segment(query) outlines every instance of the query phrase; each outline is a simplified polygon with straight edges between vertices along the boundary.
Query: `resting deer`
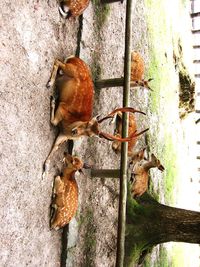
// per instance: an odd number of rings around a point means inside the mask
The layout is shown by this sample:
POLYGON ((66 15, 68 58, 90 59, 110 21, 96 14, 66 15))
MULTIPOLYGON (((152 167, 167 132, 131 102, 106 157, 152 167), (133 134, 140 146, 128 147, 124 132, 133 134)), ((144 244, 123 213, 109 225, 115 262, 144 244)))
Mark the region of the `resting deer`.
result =
POLYGON ((64 1, 60 1, 59 11, 61 15, 65 18, 76 17, 81 15, 88 6, 90 1, 91 0, 62 0, 64 1))
POLYGON ((125 138, 117 137, 99 130, 99 125, 105 120, 111 118, 118 112, 136 112, 143 113, 132 108, 120 108, 115 110, 102 119, 98 119, 98 117, 92 118, 93 99, 94 93, 93 84, 89 69, 85 63, 79 58, 73 57, 67 59, 66 63, 61 62, 60 60, 56 60, 54 64, 50 80, 47 85, 48 87, 53 86, 56 81, 56 84, 59 96, 57 108, 55 112, 55 100, 52 98, 51 105, 51 123, 55 126, 60 125, 60 132, 47 159, 45 163, 45 170, 48 169, 49 162, 51 157, 61 144, 70 139, 71 140, 76 139, 82 136, 92 136, 96 135, 112 141, 115 140, 122 142, 128 141, 136 137, 144 132, 131 134, 129 137, 125 138), (63 71, 63 75, 56 80, 57 72, 59 68, 63 71))
POLYGON ((131 81, 134 81, 136 84, 137 85, 144 87, 151 90, 151 89, 148 83, 153 79, 145 80, 144 79, 144 72, 145 68, 144 61, 142 57, 138 52, 134 51, 131 54, 131 81))
POLYGON ((147 160, 144 156, 144 153, 145 149, 144 149, 140 151, 136 153, 135 153, 130 163, 131 165, 133 162, 133 171, 132 169, 133 182, 131 188, 131 192, 133 197, 138 197, 144 194, 146 191, 148 187, 149 175, 148 173, 151 167, 152 168, 157 167, 160 171, 164 171, 164 167, 161 165, 160 161, 156 158, 154 154, 151 154, 151 160, 147 160))
POLYGON ((51 217, 50 225, 51 229, 59 229, 63 227, 71 221, 75 214, 77 210, 78 206, 78 187, 77 183, 75 179, 75 175, 76 171, 83 169, 83 163, 78 157, 74 157, 68 154, 65 154, 64 162, 66 165, 63 170, 62 176, 57 176, 54 181, 53 192, 51 207, 51 212, 53 209, 53 213, 51 217))
MULTIPOLYGON (((137 132, 137 128, 135 116, 134 114, 130 113, 129 116, 129 120, 128 131, 129 135, 133 135, 132 134, 137 132)), ((120 137, 121 137, 122 133, 122 113, 120 112, 118 112, 116 118, 116 123, 115 136, 120 137)), ((133 155, 133 148, 134 148, 137 141, 137 137, 134 137, 136 138, 130 140, 128 143, 128 155, 129 157, 133 155)), ((120 142, 116 140, 114 142, 113 140, 112 146, 113 150, 117 153, 119 153, 121 150, 121 142, 120 142)), ((145 115, 145 113, 142 112, 140 113, 145 115)), ((147 128, 143 133, 148 130, 147 128)))

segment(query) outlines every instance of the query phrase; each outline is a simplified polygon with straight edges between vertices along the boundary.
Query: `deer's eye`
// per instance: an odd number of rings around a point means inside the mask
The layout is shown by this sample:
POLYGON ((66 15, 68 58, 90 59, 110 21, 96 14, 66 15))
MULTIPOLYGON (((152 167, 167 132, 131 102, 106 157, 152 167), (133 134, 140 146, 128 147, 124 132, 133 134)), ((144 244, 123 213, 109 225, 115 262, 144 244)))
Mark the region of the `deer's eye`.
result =
POLYGON ((72 129, 71 134, 73 135, 77 135, 78 133, 77 129, 72 129))

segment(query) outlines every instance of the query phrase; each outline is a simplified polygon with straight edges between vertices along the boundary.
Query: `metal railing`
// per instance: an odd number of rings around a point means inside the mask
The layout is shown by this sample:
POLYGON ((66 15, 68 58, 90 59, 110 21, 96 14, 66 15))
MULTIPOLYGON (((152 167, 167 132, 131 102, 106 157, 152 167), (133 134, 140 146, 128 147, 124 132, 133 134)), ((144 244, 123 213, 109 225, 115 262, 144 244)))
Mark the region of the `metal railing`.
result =
MULTIPOLYGON (((105 177, 110 178, 120 178, 119 208, 118 209, 118 227, 117 242, 116 263, 116 267, 123 267, 125 250, 125 238, 126 216, 126 209, 127 187, 127 179, 128 167, 127 169, 128 155, 127 157, 128 146, 127 142, 122 142, 121 154, 120 169, 114 169, 110 170, 104 169, 99 170, 91 169, 91 177, 97 177, 101 178, 105 177)), ((127 0, 126 7, 126 14, 125 37, 125 48, 124 71, 124 78, 119 78, 111 79, 95 81, 95 86, 98 88, 110 87, 123 86, 123 107, 129 107, 130 87, 134 85, 130 80, 131 75, 131 44, 132 22, 132 12, 133 0, 127 0)), ((66 267, 67 253, 68 233, 69 229, 68 225, 63 228, 62 238, 61 261, 60 267, 66 267)), ((124 138, 128 136, 128 117, 125 112, 122 117, 122 137, 124 138)), ((112 1, 108 0, 104 3, 121 2, 119 0, 112 1)), ((77 50, 76 56, 79 56, 80 50, 79 46, 77 50)), ((69 153, 73 151, 71 150, 69 153)))

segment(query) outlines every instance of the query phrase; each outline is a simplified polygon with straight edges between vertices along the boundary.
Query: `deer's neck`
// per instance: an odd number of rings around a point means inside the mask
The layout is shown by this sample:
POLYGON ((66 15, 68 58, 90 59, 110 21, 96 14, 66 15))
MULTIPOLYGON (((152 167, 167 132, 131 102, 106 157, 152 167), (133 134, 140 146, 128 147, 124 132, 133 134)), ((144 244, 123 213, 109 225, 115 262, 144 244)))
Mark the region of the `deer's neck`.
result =
POLYGON ((153 162, 149 161, 151 162, 147 162, 143 164, 144 169, 145 169, 148 173, 149 169, 156 167, 156 166, 153 162))
POLYGON ((77 171, 67 168, 66 167, 63 171, 63 176, 64 180, 74 179, 75 175, 75 172, 77 171))

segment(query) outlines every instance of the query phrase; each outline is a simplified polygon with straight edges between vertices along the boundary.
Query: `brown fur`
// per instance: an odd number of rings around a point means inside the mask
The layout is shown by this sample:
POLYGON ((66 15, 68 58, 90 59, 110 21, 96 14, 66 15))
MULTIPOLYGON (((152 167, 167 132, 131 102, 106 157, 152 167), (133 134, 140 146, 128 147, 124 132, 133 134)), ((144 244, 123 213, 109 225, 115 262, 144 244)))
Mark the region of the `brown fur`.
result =
POLYGON ((131 192, 133 197, 138 197, 144 194, 146 191, 148 187, 149 176, 149 172, 150 168, 155 168, 156 166, 159 170, 164 171, 164 167, 161 165, 160 161, 156 158, 154 154, 151 154, 151 160, 149 160, 145 159, 144 154, 144 149, 134 154, 132 159, 131 162, 133 164, 133 168, 132 173, 134 180, 131 187, 131 192))
POLYGON ((113 117, 115 113, 119 111, 124 112, 141 112, 131 108, 120 108, 115 110, 102 119, 92 118, 93 101, 94 93, 93 84, 89 69, 85 63, 79 58, 73 57, 68 59, 66 63, 56 60, 54 64, 53 69, 49 83, 46 85, 49 87, 53 86, 56 81, 59 98, 58 101, 58 106, 55 112, 55 101, 53 98, 51 104, 52 109, 51 114, 51 123, 55 126, 60 125, 60 132, 46 161, 45 162, 45 172, 48 168, 51 157, 61 144, 69 139, 76 139, 82 136, 92 136, 96 135, 110 140, 117 140, 121 142, 129 141, 142 133, 134 133, 127 138, 116 137, 112 135, 99 130, 99 124, 104 120, 113 117), (58 78, 56 77, 59 68, 63 71, 63 75, 58 78))
POLYGON ((149 86, 148 82, 152 80, 151 79, 147 80, 144 80, 144 76, 145 66, 144 61, 142 57, 138 52, 134 51, 131 54, 131 81, 135 82, 136 85, 144 87, 151 90, 151 88, 149 86))
MULTIPOLYGON (((66 16, 69 17, 76 17, 81 15, 88 6, 90 1, 91 0, 64 0, 62 1, 61 2, 61 6, 65 6, 69 8, 68 14, 65 15, 66 18, 66 16)), ((64 12, 64 13, 66 12, 62 10, 64 12)), ((60 8, 62 9, 62 7, 60 8)))
POLYGON ((48 161, 50 157, 58 148, 61 144, 69 139, 75 139, 80 136, 89 134, 87 131, 88 122, 92 119, 93 101, 94 93, 93 84, 89 68, 87 66, 82 59, 75 57, 67 59, 66 63, 61 62, 60 60, 56 60, 54 64, 53 69, 50 80, 47 85, 49 87, 53 86, 56 81, 59 98, 59 104, 55 112, 55 101, 53 98, 51 104, 52 109, 51 114, 51 123, 55 126, 59 124, 61 130, 47 159, 46 164, 48 166, 48 161), (58 68, 63 71, 63 75, 57 79, 58 68), (79 131, 74 129, 79 126, 79 131))
MULTIPOLYGON (((129 121, 128 132, 129 136, 137 132, 137 126, 135 116, 134 114, 129 114, 129 121)), ((116 136, 121 137, 122 131, 122 113, 118 112, 117 114, 116 121, 116 127, 115 132, 116 136)), ((128 156, 132 156, 134 147, 135 147, 137 140, 138 136, 135 136, 135 138, 132 138, 128 143, 128 156)), ((117 141, 113 141, 112 147, 115 152, 118 153, 121 151, 121 143, 117 141)))
POLYGON ((53 192, 53 198, 51 206, 55 209, 53 218, 51 220, 51 228, 54 229, 59 229, 63 227, 71 221, 71 220, 74 216, 77 210, 78 206, 78 187, 77 183, 75 179, 75 172, 78 170, 82 169, 83 165, 82 161, 78 158, 77 157, 73 157, 70 155, 65 155, 65 160, 66 166, 63 170, 63 174, 62 176, 58 176, 55 178, 53 192))

